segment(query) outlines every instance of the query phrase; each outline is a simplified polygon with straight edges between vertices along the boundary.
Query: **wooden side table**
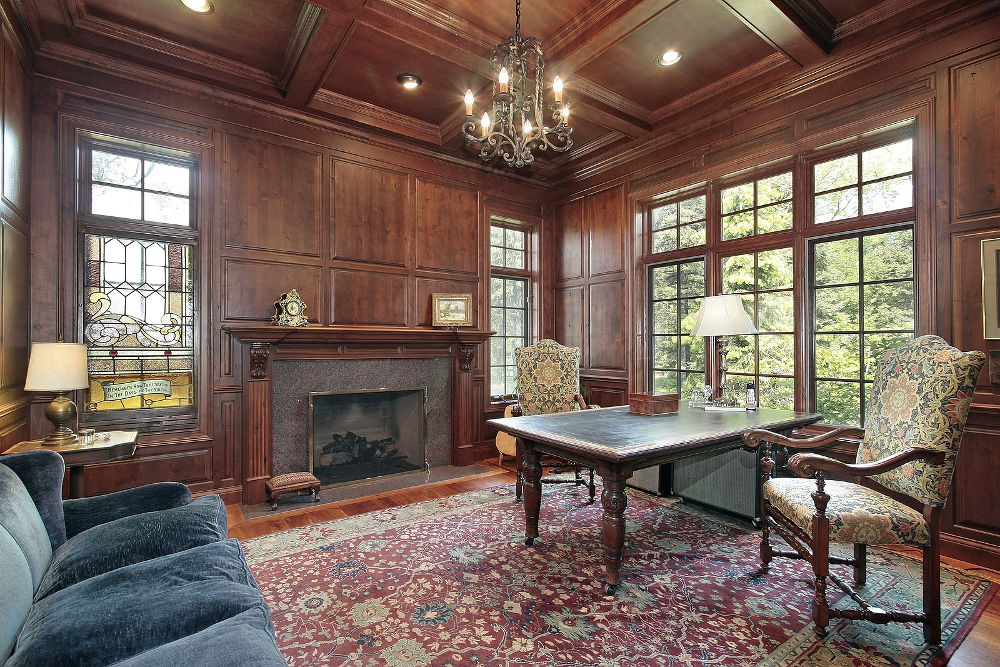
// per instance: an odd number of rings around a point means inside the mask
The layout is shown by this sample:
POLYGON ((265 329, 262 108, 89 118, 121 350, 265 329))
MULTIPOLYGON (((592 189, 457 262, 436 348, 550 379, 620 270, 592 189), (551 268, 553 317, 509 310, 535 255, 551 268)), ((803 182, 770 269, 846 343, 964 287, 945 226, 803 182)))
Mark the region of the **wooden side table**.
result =
POLYGON ((107 440, 99 440, 91 444, 77 443, 69 445, 46 447, 41 444, 41 440, 23 441, 8 449, 5 454, 41 449, 47 449, 59 453, 63 458, 70 474, 69 498, 79 498, 83 496, 83 472, 86 465, 102 463, 130 458, 134 455, 138 431, 110 431, 105 433, 109 436, 107 440))

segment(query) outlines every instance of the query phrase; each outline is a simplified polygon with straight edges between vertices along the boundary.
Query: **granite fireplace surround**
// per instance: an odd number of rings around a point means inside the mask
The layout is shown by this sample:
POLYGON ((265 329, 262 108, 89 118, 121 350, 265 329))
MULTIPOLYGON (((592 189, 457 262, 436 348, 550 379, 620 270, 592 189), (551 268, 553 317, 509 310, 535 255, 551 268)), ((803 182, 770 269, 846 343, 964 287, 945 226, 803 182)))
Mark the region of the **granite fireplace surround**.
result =
POLYGON ((276 417, 273 424, 273 475, 309 470, 310 422, 309 397, 310 392, 354 391, 427 387, 425 455, 428 467, 447 466, 451 459, 451 400, 450 361, 445 358, 425 359, 364 359, 298 360, 276 361, 273 365, 273 413, 276 417))
POLYGON ((349 391, 383 388, 428 387, 427 456, 429 465, 471 466, 483 407, 483 373, 474 367, 478 348, 492 332, 468 328, 447 329, 333 325, 296 328, 255 324, 233 324, 224 330, 242 343, 242 437, 239 466, 243 505, 251 505, 265 502, 264 484, 273 474, 308 470, 309 424, 309 391, 349 391))

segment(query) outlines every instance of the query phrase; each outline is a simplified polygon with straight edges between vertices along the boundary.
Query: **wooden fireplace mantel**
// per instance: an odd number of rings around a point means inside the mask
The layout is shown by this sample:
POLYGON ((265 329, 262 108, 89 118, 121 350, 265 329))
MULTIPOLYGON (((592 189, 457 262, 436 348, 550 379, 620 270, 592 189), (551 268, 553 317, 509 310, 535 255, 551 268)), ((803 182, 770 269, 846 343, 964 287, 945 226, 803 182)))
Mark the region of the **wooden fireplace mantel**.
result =
POLYGON ((478 345, 489 338, 493 332, 467 328, 417 328, 362 326, 320 326, 294 327, 254 324, 231 324, 224 329, 243 343, 243 441, 241 450, 243 501, 247 505, 265 501, 265 484, 272 474, 273 431, 272 382, 272 362, 276 360, 305 359, 352 359, 452 357, 451 438, 451 460, 453 465, 468 465, 472 463, 478 407, 472 399, 472 369, 478 345))

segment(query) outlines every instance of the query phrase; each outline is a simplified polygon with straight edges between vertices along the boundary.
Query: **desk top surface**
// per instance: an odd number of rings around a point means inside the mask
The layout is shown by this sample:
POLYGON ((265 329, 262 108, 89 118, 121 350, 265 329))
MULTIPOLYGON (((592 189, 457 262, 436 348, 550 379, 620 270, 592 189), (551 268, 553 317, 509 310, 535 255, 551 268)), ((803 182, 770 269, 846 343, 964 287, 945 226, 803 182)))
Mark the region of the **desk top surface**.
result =
POLYGON ((493 419, 488 422, 493 427, 531 441, 545 449, 552 449, 583 454, 602 460, 614 461, 635 460, 650 456, 680 458, 718 444, 741 438, 746 430, 756 428, 780 431, 806 426, 822 419, 821 414, 766 409, 730 411, 704 411, 683 406, 675 413, 660 415, 642 415, 630 413, 628 405, 555 414, 493 419))

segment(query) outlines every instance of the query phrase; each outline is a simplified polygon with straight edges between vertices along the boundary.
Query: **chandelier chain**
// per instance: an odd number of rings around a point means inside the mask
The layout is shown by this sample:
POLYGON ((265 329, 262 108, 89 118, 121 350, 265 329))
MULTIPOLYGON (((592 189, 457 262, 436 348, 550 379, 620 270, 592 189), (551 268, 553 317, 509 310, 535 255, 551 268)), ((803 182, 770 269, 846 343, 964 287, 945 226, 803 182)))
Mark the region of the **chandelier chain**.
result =
POLYGON ((515 0, 515 13, 516 17, 515 30, 515 39, 519 41, 520 39, 520 19, 521 15, 520 8, 521 4, 520 0, 515 0))

